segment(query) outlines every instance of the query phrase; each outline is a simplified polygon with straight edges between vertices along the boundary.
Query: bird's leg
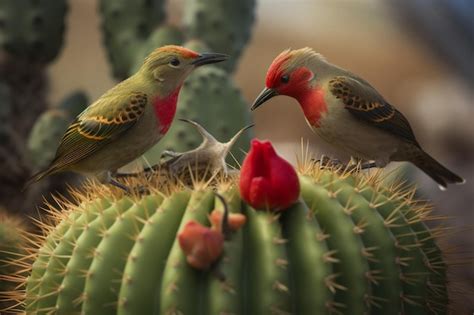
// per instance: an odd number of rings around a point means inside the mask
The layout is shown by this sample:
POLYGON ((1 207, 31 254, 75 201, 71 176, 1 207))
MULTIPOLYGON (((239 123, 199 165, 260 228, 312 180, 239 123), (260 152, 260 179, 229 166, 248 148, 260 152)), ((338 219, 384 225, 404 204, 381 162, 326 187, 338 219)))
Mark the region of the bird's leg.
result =
POLYGON ((322 155, 320 159, 317 160, 313 159, 312 161, 316 164, 320 164, 320 167, 321 169, 326 168, 337 168, 345 165, 338 159, 332 158, 331 158, 325 155, 322 155))
POLYGON ((373 168, 378 166, 377 162, 375 161, 364 161, 359 159, 353 158, 351 158, 351 161, 346 165, 345 170, 348 172, 355 172, 373 168))
POLYGON ((149 193, 149 189, 141 185, 133 188, 134 189, 131 189, 125 185, 121 183, 115 179, 115 175, 117 174, 116 170, 115 172, 108 172, 108 181, 107 181, 109 184, 121 189, 127 194, 132 194, 132 192, 136 192, 140 195, 147 194, 149 193))
POLYGON ((131 192, 131 190, 125 185, 119 182, 115 179, 112 177, 111 177, 108 182, 111 185, 121 189, 124 190, 125 193, 130 194, 131 192))
POLYGON ((360 164, 360 169, 362 170, 369 169, 377 167, 377 163, 374 161, 366 161, 368 162, 364 162, 360 164))

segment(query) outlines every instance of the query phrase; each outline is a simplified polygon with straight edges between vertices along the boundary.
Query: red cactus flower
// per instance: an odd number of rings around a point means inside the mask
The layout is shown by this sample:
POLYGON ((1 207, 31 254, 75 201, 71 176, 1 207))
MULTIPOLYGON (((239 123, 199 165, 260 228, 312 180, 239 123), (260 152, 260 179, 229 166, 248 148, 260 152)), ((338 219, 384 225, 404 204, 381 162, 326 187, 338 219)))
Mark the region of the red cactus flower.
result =
POLYGON ((272 144, 268 141, 261 141, 254 139, 251 144, 251 149, 244 161, 241 169, 240 180, 240 192, 243 199, 253 207, 261 209, 266 208, 274 210, 280 210, 286 208, 297 200, 300 190, 299 180, 295 171, 291 164, 276 154, 272 144))
POLYGON ((206 270, 210 268, 212 264, 216 262, 223 252, 224 237, 220 231, 213 230, 200 224, 192 219, 185 226, 178 236, 178 240, 181 248, 185 254, 188 264, 197 269, 202 270, 206 270))
MULTIPOLYGON (((246 216, 242 214, 238 213, 229 213, 228 219, 228 223, 231 231, 236 231, 242 227, 246 222, 246 216)), ((217 210, 215 210, 210 213, 209 219, 214 229, 221 230, 222 230, 222 218, 224 214, 224 212, 217 210)))

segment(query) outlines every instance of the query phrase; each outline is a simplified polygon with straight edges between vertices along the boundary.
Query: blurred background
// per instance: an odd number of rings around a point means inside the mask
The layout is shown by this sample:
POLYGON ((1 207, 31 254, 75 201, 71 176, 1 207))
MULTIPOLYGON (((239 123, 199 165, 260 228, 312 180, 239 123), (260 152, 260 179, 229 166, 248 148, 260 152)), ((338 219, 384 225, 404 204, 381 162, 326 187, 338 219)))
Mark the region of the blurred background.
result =
MULTIPOLYGON (((420 142, 426 150, 451 169, 467 179, 467 185, 450 187, 447 192, 440 192, 435 183, 417 170, 404 165, 410 177, 418 183, 422 197, 432 200, 438 213, 449 217, 449 224, 457 230, 448 238, 447 246, 472 255, 474 244, 474 122, 474 2, 469 0, 397 1, 365 0, 259 0, 251 41, 244 52, 234 78, 250 104, 263 87, 267 68, 275 56, 286 48, 312 47, 330 61, 356 73, 371 83, 391 103, 407 116, 420 142)), ((50 81, 48 98, 50 102, 56 103, 72 90, 81 88, 94 100, 115 84, 103 45, 96 0, 71 0, 63 50, 60 55, 48 69, 50 81)), ((257 137, 271 140, 285 157, 295 162, 295 152, 300 152, 301 137, 307 140, 316 156, 327 151, 307 127, 298 104, 292 99, 285 97, 271 99, 271 105, 264 106, 252 114, 256 124, 257 137)), ((454 271, 458 280, 462 278, 464 295, 459 295, 460 314, 471 314, 473 310, 474 267, 471 261, 454 271)), ((169 1, 168 13, 172 24, 181 20, 183 1, 169 1)))

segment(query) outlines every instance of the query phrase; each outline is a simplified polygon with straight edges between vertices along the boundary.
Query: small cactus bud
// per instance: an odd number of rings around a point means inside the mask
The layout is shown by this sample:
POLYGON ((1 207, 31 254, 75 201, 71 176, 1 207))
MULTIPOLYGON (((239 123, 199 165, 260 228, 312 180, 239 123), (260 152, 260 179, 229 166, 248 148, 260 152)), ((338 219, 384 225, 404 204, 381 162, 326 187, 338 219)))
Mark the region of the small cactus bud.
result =
POLYGON ((252 141, 251 149, 243 163, 241 170, 240 185, 240 192, 243 199, 253 207, 261 209, 266 208, 278 211, 287 207, 296 201, 299 195, 300 189, 299 181, 296 173, 293 167, 285 160, 277 155, 272 145, 269 141, 260 141, 256 139, 252 141))
MULTIPOLYGON (((242 214, 238 213, 229 213, 228 219, 228 223, 230 230, 235 231, 236 231, 242 227, 246 222, 246 216, 242 214)), ((222 218, 224 214, 224 212, 217 210, 215 210, 210 214, 209 219, 212 225, 213 229, 220 231, 222 230, 222 218)))
POLYGON ((193 220, 192 220, 186 224, 183 230, 179 233, 178 238, 180 246, 186 256, 188 264, 196 269, 203 270, 207 270, 218 260, 222 253, 223 249, 224 237, 220 231, 217 231, 204 226, 193 220))

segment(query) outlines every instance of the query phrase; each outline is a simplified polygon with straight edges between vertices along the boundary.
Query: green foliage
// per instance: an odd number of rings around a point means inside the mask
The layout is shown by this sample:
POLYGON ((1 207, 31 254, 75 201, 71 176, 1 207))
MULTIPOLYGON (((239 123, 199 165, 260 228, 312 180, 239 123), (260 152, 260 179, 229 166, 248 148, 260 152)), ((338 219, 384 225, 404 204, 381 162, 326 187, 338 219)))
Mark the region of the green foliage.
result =
POLYGON ((67 12, 67 0, 43 1, 33 1, 21 0, 17 1, 5 0, 0 0, 0 47, 11 54, 17 57, 22 57, 35 62, 46 63, 51 62, 58 54, 62 46, 65 27, 64 19, 67 12))
POLYGON ((224 197, 231 212, 242 213, 247 217, 246 225, 225 242, 224 255, 214 271, 197 271, 188 265, 175 237, 191 219, 209 226, 208 215, 213 209, 222 209, 223 205, 209 187, 191 190, 180 187, 159 186, 161 191, 172 191, 165 194, 151 188, 152 193, 143 197, 115 196, 105 193, 91 194, 98 186, 85 193, 80 206, 71 206, 62 214, 60 222, 49 234, 41 246, 27 283, 26 313, 33 314, 55 310, 56 314, 250 314, 440 314, 447 313, 445 266, 440 252, 423 220, 429 218, 427 205, 411 200, 412 192, 401 192, 381 184, 379 179, 362 175, 342 175, 334 171, 318 169, 300 177, 302 191, 300 201, 278 214, 255 210, 241 201, 233 182, 222 182, 217 189, 224 197), (216 270, 226 278, 222 281, 216 276, 216 270))
POLYGON ((51 162, 55 155, 59 143, 64 133, 69 125, 79 113, 80 113, 87 107, 88 101, 86 95, 82 92, 75 92, 66 98, 56 106, 45 111, 37 120, 30 133, 27 146, 30 159, 31 162, 36 169, 40 169, 45 167, 51 162))

